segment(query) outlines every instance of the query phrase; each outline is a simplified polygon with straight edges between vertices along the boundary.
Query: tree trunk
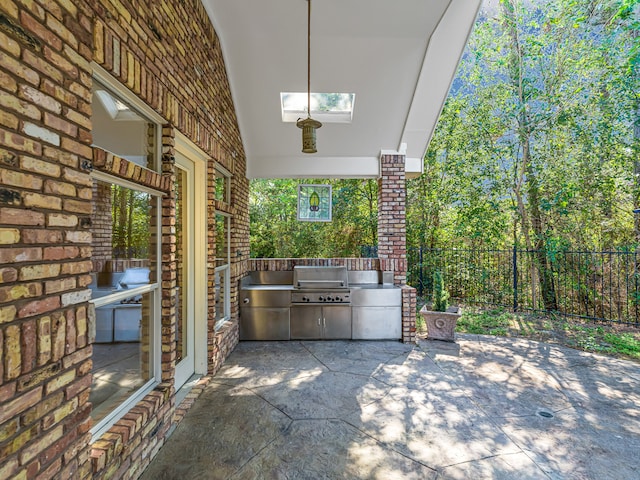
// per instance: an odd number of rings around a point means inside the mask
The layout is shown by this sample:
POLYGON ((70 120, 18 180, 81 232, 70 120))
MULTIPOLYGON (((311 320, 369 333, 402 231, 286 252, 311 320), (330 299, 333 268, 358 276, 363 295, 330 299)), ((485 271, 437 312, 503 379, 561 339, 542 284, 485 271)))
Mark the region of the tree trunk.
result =
MULTIPOLYGON (((640 99, 636 98, 635 118, 633 130, 633 149, 635 154, 634 157, 634 231, 637 244, 640 245, 640 99)), ((640 37, 640 33, 637 29, 632 32, 632 37, 637 41, 640 37)), ((635 74, 640 74, 640 68, 636 65, 634 69, 635 74)))
POLYGON ((523 53, 517 29, 516 0, 506 0, 501 3, 504 19, 504 23, 511 41, 509 45, 510 52, 509 65, 509 73, 517 96, 516 100, 519 107, 517 121, 519 145, 521 149, 521 163, 515 191, 518 204, 518 210, 521 216, 521 226, 527 249, 533 246, 536 252, 530 269, 532 292, 532 296, 535 304, 536 267, 540 272, 539 279, 545 310, 557 310, 557 305, 552 273, 549 267, 545 249, 545 241, 546 233, 543 226, 542 213, 540 209, 540 194, 535 169, 533 165, 530 151, 533 127, 528 114, 528 105, 524 90, 524 78, 523 53), (527 200, 529 208, 528 216, 522 195, 522 187, 525 181, 527 186, 527 200), (534 235, 535 244, 533 244, 529 235, 529 227, 534 235))
MULTIPOLYGON (((539 204, 539 187, 535 173, 530 165, 530 172, 528 176, 528 190, 529 204, 531 212, 532 227, 535 235, 535 259, 540 272, 540 277, 539 277, 545 310, 554 311, 558 309, 552 271, 546 254, 545 235, 539 204)), ((525 145, 528 150, 528 143, 525 145)))

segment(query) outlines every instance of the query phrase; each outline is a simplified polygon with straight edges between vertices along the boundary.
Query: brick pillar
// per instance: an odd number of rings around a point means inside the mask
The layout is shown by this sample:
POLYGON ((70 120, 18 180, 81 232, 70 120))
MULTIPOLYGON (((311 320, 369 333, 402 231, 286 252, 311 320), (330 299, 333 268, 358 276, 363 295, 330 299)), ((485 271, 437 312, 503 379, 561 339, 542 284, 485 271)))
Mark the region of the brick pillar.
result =
POLYGON ((415 342, 416 299, 415 289, 406 285, 407 263, 406 236, 406 191, 405 168, 405 156, 397 154, 382 154, 381 159, 381 174, 378 187, 378 256, 380 260, 380 267, 383 272, 393 272, 394 284, 402 287, 402 339, 406 344, 415 342))
POLYGON ((163 349, 161 362, 162 376, 162 381, 172 383, 175 375, 176 353, 176 299, 177 277, 176 248, 176 199, 175 182, 176 178, 175 155, 175 131, 172 125, 168 124, 162 127, 162 175, 170 178, 170 192, 162 197, 162 257, 159 265, 161 269, 160 276, 162 287, 161 312, 162 318, 162 341, 163 349))
POLYGON ((405 168, 405 155, 381 155, 381 174, 378 187, 378 256, 381 261, 381 271, 392 271, 394 275, 394 284, 401 286, 406 284, 406 195, 405 168))

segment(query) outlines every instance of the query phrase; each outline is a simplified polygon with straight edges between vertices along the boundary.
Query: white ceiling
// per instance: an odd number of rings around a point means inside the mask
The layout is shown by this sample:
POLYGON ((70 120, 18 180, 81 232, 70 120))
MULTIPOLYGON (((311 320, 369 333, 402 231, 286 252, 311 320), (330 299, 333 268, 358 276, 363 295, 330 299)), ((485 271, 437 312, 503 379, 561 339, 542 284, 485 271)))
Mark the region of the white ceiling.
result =
POLYGON ((307 84, 306 30, 307 0, 202 0, 220 39, 247 159, 247 177, 252 178, 344 178, 377 177, 380 151, 404 151, 404 143, 410 171, 421 168, 421 162, 482 0, 313 0, 312 5, 311 48, 311 90, 317 93, 356 93, 352 124, 325 124, 317 132, 317 154, 301 154, 301 130, 293 123, 282 123, 280 107, 280 92, 306 92, 307 84))

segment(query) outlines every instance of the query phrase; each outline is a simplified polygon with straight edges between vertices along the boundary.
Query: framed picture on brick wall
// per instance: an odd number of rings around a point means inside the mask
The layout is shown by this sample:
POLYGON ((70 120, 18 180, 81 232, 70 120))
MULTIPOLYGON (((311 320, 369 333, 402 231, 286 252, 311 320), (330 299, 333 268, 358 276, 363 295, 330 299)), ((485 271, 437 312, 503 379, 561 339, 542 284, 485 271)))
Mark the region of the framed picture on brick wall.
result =
POLYGON ((331 185, 322 185, 316 184, 312 185, 306 184, 302 184, 298 186, 298 221, 325 222, 330 222, 332 219, 332 189, 331 185))

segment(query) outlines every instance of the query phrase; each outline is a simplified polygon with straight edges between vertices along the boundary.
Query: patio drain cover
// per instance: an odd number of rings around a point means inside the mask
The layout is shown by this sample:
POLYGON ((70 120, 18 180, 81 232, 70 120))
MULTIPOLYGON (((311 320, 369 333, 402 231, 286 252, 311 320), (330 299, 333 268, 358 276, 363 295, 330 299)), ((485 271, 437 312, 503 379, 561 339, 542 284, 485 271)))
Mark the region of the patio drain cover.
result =
POLYGON ((542 410, 537 412, 537 415, 546 418, 552 418, 554 417, 553 413, 546 411, 542 410))

